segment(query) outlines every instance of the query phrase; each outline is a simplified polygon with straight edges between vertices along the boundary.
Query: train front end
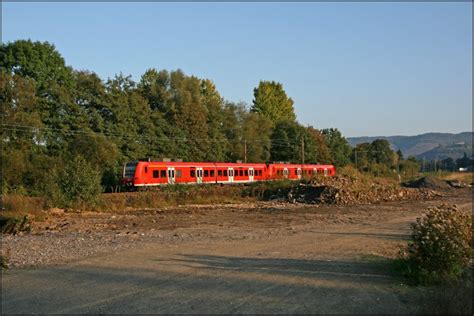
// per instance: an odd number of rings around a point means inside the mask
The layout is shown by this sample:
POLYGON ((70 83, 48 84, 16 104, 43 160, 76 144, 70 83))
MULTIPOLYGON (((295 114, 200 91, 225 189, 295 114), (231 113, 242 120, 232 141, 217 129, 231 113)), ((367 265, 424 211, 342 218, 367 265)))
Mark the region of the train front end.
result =
POLYGON ((130 188, 134 187, 136 178, 136 174, 138 162, 130 162, 125 164, 124 165, 123 171, 122 175, 121 184, 126 187, 130 188))

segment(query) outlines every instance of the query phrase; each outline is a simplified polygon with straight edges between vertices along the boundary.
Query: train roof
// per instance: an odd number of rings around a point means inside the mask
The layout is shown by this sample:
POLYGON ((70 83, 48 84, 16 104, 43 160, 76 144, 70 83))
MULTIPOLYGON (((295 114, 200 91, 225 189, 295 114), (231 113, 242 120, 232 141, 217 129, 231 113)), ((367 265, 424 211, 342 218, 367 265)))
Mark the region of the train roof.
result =
POLYGON ((242 167, 256 167, 263 168, 267 166, 266 164, 262 163, 231 163, 215 162, 217 163, 211 162, 168 162, 150 161, 152 162, 145 161, 141 161, 137 163, 148 165, 164 166, 185 167, 242 167))
POLYGON ((264 168, 268 167, 285 168, 325 168, 329 169, 336 168, 332 165, 320 164, 298 164, 276 163, 271 164, 259 163, 236 163, 216 162, 218 163, 210 162, 180 162, 174 161, 170 162, 154 161, 137 161, 133 163, 137 163, 148 166, 165 167, 165 166, 174 167, 226 167, 241 168, 245 167, 250 168, 264 168))

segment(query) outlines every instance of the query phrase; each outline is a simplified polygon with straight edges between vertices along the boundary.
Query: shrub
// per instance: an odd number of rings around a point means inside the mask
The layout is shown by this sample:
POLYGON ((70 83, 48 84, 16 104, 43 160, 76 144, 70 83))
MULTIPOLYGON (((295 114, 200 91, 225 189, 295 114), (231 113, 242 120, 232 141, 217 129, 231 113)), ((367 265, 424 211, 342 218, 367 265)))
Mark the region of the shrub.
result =
POLYGON ((405 253, 406 266, 409 276, 415 277, 416 281, 423 283, 435 283, 439 281, 454 279, 459 276, 462 272, 470 263, 472 242, 472 226, 471 219, 469 215, 460 211, 456 206, 443 205, 429 209, 425 216, 417 219, 416 223, 412 224, 412 232, 411 239, 405 253))
POLYGON ((45 189, 50 205, 67 208, 81 208, 87 206, 91 207, 96 206, 102 189, 101 184, 101 174, 96 170, 81 156, 78 156, 68 163, 64 168, 54 171, 46 182, 45 189))

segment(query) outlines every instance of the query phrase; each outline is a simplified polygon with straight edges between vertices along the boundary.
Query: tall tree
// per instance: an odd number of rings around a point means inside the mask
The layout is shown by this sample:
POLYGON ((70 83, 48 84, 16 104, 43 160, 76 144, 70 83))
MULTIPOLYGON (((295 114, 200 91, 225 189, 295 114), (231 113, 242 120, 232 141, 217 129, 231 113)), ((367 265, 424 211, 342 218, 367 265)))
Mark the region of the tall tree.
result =
POLYGON ((292 99, 287 96, 282 84, 274 81, 260 81, 259 86, 254 89, 254 97, 253 104, 250 111, 258 113, 263 116, 269 118, 274 125, 281 121, 295 121, 296 117, 293 106, 294 103, 292 99))
POLYGON ((352 150, 349 144, 346 139, 337 128, 330 128, 328 129, 323 129, 322 132, 325 138, 326 144, 330 150, 333 162, 337 167, 345 166, 350 162, 350 158, 352 150))
POLYGON ((42 92, 49 89, 50 83, 56 83, 60 85, 65 85, 71 88, 72 80, 71 68, 66 66, 63 58, 51 43, 45 42, 33 42, 30 40, 16 40, 18 41, 0 45, 0 70, 4 73, 15 74, 25 78, 31 78, 35 80, 38 91, 42 92))
POLYGON ((390 148, 390 145, 388 141, 384 139, 375 139, 370 145, 370 156, 371 162, 387 165, 385 166, 390 167, 393 165, 395 152, 390 148))

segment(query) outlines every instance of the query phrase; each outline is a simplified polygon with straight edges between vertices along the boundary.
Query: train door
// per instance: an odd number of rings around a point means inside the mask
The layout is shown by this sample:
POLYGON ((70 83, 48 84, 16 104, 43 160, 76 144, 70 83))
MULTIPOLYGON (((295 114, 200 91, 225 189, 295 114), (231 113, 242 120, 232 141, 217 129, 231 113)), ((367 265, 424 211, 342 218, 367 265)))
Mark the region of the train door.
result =
POLYGON ((302 177, 302 169, 301 168, 297 168, 297 175, 298 179, 301 179, 302 177))
POLYGON ((168 168, 168 183, 171 184, 175 184, 175 168, 168 168))
POLYGON ((324 168, 324 176, 327 176, 328 174, 328 172, 327 168, 324 168))
POLYGON ((233 168, 228 168, 228 180, 229 182, 233 182, 234 180, 234 172, 233 168))
POLYGON ((249 181, 253 182, 254 180, 254 170, 253 168, 249 168, 249 181))
POLYGON ((203 169, 201 168, 196 168, 196 179, 198 184, 201 184, 203 181, 203 169))
POLYGON ((284 168, 283 170, 283 174, 284 178, 288 178, 288 175, 289 173, 287 168, 284 168))

